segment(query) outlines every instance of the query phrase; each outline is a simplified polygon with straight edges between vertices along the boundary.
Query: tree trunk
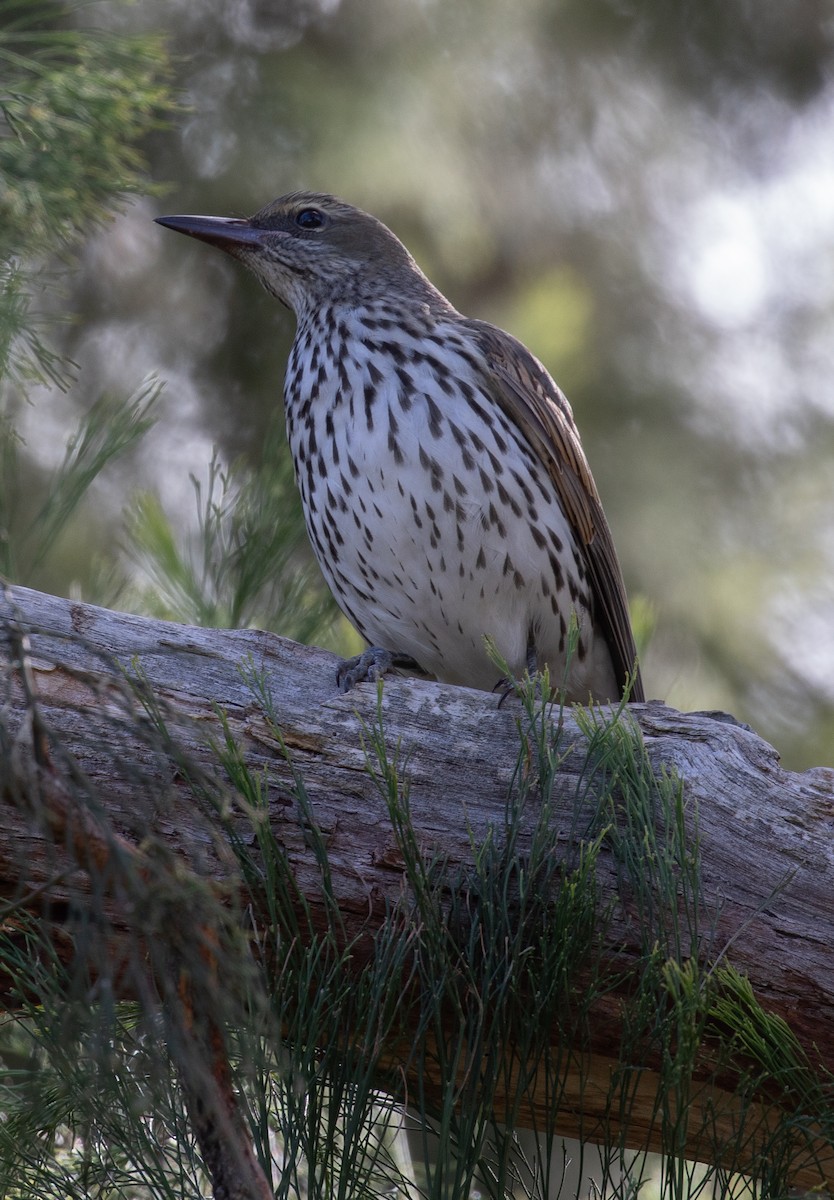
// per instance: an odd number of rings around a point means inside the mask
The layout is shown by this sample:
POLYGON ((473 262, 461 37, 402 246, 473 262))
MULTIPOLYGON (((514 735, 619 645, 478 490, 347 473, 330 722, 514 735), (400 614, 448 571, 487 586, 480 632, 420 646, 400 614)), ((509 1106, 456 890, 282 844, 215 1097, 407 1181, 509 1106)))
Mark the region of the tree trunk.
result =
MULTIPOLYGON (((295 807, 286 803, 294 775, 240 667, 247 661, 268 680, 285 742, 326 840, 335 890, 348 935, 382 918, 403 887, 403 867, 383 796, 368 774, 361 728, 376 721, 377 689, 364 684, 346 696, 336 691, 334 656, 260 631, 194 628, 139 618, 14 587, 0 598, 0 623, 7 674, 0 724, 17 736, 3 761, 4 837, 0 846, 0 888, 6 896, 45 887, 55 876, 55 849, 10 798, 25 791, 31 746, 25 738, 26 692, 13 660, 21 631, 28 632, 31 672, 44 725, 69 750, 106 803, 108 817, 129 840, 150 829, 203 873, 226 879, 231 865, 208 841, 189 788, 138 730, 113 665, 141 674, 172 720, 178 744, 210 773, 218 768, 209 737, 222 741, 219 708, 252 769, 269 766, 270 820, 292 863, 300 890, 324 923, 319 870, 295 807), (151 800, 138 768, 150 779, 168 778, 166 808, 151 800), (132 770, 114 770, 114 762, 130 761, 132 770)), ((707 714, 682 714, 655 701, 631 707, 655 771, 672 768, 684 782, 688 813, 698 812, 703 898, 716 920, 713 942, 750 981, 765 1009, 787 1021, 814 1066, 834 1070, 834 771, 821 768, 796 775, 780 769, 777 753, 747 728, 707 714)), ((411 679, 385 682, 382 711, 388 745, 397 745, 410 782, 410 814, 420 846, 441 848, 452 870, 471 863, 472 849, 502 817, 519 750, 519 701, 411 679)), ((566 1134, 588 1129, 594 1106, 605 1107, 618 1039, 616 996, 591 1049, 559 1127, 566 1134)), ((558 772, 553 813, 568 827, 585 763, 585 741, 570 713, 565 714, 562 746, 570 747, 558 772)), ((730 1129, 735 1118, 732 1090, 710 1085, 694 1101, 686 1153, 699 1157, 699 1115, 716 1104, 730 1129)), ((645 1146, 654 1142, 656 1079, 644 1072, 629 1119, 645 1146)), ((616 865, 603 853, 599 875, 608 899, 617 898, 616 865)), ((627 915, 612 932, 612 954, 628 954, 627 915)), ((51 886, 55 897, 87 886, 82 871, 51 886)), ((817 1184, 820 1174, 798 1172, 797 1184, 817 1184)), ((398 1063, 398 1047, 391 1046, 388 1062, 398 1063)), ((830 1160, 823 1175, 834 1179, 830 1160)))

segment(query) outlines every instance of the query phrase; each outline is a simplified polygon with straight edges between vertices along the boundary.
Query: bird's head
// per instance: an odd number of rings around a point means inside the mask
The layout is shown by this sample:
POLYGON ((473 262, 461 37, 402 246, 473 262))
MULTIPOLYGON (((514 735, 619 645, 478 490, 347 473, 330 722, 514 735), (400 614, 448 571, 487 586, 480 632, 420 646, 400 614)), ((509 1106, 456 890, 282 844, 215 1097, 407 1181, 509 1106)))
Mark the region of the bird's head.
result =
POLYGON ((155 218, 164 226, 212 244, 241 260, 257 277, 266 289, 299 315, 322 304, 362 302, 395 293, 410 293, 418 300, 441 299, 397 237, 378 219, 332 196, 318 193, 294 192, 272 202, 248 219, 182 215, 155 218))

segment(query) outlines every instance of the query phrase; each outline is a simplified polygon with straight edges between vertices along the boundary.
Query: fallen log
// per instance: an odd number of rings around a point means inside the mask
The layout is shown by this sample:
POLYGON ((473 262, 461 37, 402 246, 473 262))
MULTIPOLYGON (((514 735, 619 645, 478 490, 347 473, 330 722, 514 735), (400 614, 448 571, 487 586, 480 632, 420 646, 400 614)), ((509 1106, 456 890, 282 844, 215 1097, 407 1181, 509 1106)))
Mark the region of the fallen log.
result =
MULTIPOLYGON (((152 833, 204 877, 228 884, 235 871, 194 801, 191 779, 170 754, 215 776, 219 771, 216 747, 230 736, 252 771, 267 769, 269 818, 313 919, 326 925, 320 868, 293 796, 300 777, 324 843, 346 938, 363 936, 402 900, 404 859, 380 785, 368 770, 368 730, 381 720, 387 745, 396 749, 409 789, 408 817, 423 854, 441 853, 451 875, 471 867, 473 852, 502 821, 519 762, 520 704, 478 692, 410 679, 386 680, 379 708, 376 688, 365 684, 346 696, 336 691, 334 656, 263 632, 193 628, 118 613, 16 587, 0 598, 0 667, 6 680, 0 719, 5 748, 2 782, 5 836, 0 844, 0 890, 6 897, 32 895, 34 912, 47 893, 54 902, 83 895, 90 884, 77 860, 56 873, 56 848, 26 810, 25 795, 35 759, 19 656, 26 656, 41 722, 100 798, 118 835, 137 843, 152 833), (163 711, 171 743, 147 737, 148 718, 131 689, 135 678, 163 711), (266 714, 254 678, 269 688, 274 714, 266 714)), ((653 770, 680 778, 691 836, 697 832, 701 901, 710 918, 709 953, 746 977, 763 1009, 786 1022, 814 1071, 834 1071, 834 771, 822 768, 798 774, 782 770, 775 750, 746 728, 718 714, 680 713, 654 702, 630 707, 624 720, 635 722, 653 770)), ((566 1081, 559 1131, 592 1138, 595 1128, 616 1129, 614 1087, 619 1061, 621 998, 615 991, 600 1005, 597 1026, 566 1081)), ((562 717, 551 817, 565 831, 575 830, 577 795, 593 806, 594 777, 588 774, 588 730, 568 710, 562 717)), ((617 911, 604 936, 622 979, 643 953, 614 852, 601 850, 596 878, 603 902, 617 911)), ((706 1077, 693 1097, 685 1152, 695 1158, 708 1155, 707 1123, 731 1136, 739 1117, 731 1072, 706 1077)), ((640 1146, 656 1146, 659 1078, 648 1062, 630 1099, 629 1124, 640 1146)), ((816 1148, 821 1164, 797 1166, 793 1181, 799 1187, 834 1181, 834 1152, 824 1132, 816 1148)), ((401 1070, 408 1090, 408 1048, 392 1043, 380 1057, 389 1081, 401 1070)), ((779 1123, 780 1097, 763 1095, 756 1103, 763 1131, 779 1123)), ((445 1080, 423 1080, 439 1096, 445 1080)))

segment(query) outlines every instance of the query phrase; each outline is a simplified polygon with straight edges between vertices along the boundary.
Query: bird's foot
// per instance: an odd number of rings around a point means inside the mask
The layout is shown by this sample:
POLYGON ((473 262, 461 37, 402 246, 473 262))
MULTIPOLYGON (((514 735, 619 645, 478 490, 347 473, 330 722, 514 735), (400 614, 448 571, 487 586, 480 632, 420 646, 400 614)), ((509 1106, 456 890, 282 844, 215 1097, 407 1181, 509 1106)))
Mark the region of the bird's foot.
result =
POLYGON ((502 707, 509 696, 518 695, 519 687, 518 681, 511 678, 501 677, 496 683, 492 689, 492 693, 499 696, 498 709, 502 707))
MULTIPOLYGON (((535 672, 531 672, 519 678, 505 676, 500 678, 492 688, 492 693, 499 696, 497 708, 501 709, 509 696, 514 696, 521 700, 529 693, 530 684, 535 672)), ((535 680, 535 696, 537 702, 543 702, 553 699, 556 693, 552 687, 544 688, 544 678, 540 676, 535 680)))
POLYGON ((379 647, 370 647, 361 654, 342 662, 337 670, 336 676, 337 684, 341 692, 345 693, 353 689, 355 685, 361 682, 374 682, 380 679, 386 674, 399 667, 422 672, 418 663, 408 655, 396 653, 379 647))
MULTIPOLYGON (((526 678, 536 676, 538 669, 538 657, 532 631, 531 629, 528 639, 526 654, 526 674, 525 679, 519 679, 510 674, 501 676, 492 689, 493 694, 499 694, 498 708, 501 708, 509 696, 514 695, 521 697, 526 678)), ((495 662, 504 669, 508 670, 508 664, 496 656, 495 662)))

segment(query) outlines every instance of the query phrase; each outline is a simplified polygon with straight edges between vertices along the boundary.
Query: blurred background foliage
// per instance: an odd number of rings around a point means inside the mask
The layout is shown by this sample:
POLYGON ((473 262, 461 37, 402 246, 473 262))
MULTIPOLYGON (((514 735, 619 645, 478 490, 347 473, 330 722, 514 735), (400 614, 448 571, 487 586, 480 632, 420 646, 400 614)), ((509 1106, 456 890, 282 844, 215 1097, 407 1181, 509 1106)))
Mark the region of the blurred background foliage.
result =
POLYGON ((157 212, 250 213, 283 192, 303 187, 334 191, 385 220, 459 309, 507 327, 541 356, 571 399, 618 546, 639 626, 649 641, 644 657, 647 693, 683 708, 722 708, 749 722, 795 767, 834 762, 834 16, 826 0, 353 0, 110 0, 78 9, 5 1, 0 4, 0 44, 19 57, 3 57, 0 231, 6 274, 6 375, 3 395, 6 573, 36 587, 189 620, 252 622, 346 650, 351 638, 328 604, 309 556, 280 437, 281 381, 293 320, 236 264, 151 224, 157 212), (54 531, 49 554, 34 552, 36 517, 67 473, 67 438, 106 433, 120 411, 123 436, 76 513, 54 531), (108 88, 128 124, 113 138, 88 64, 103 41, 125 50, 140 69, 128 88, 115 60, 108 88), (126 195, 118 216, 102 226, 101 178, 126 195), (53 189, 49 221, 34 207, 32 181, 53 189), (59 35, 68 76, 51 79, 49 53, 59 35), (49 331, 25 344, 14 311, 49 331), (154 374, 165 383, 160 397, 145 382, 154 374))

